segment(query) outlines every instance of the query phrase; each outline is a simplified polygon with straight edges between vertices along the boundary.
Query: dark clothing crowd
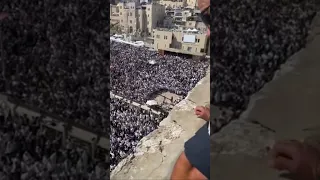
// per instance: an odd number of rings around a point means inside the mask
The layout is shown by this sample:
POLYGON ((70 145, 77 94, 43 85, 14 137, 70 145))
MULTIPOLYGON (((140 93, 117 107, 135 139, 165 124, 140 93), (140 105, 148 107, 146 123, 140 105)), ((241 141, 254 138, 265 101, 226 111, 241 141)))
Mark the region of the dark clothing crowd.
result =
POLYGON ((109 164, 101 160, 99 161, 92 159, 88 151, 80 147, 76 147, 71 139, 67 139, 65 147, 62 147, 62 134, 57 134, 51 131, 41 124, 41 120, 38 118, 30 118, 26 115, 21 116, 17 115, 8 115, 0 114, 0 179, 3 180, 19 179, 24 180, 65 180, 69 179, 78 180, 104 180, 108 178, 109 174, 108 172, 109 164))
POLYGON ((157 94, 160 92, 169 92, 185 97, 192 88, 205 76, 209 63, 208 61, 194 60, 188 57, 184 57, 176 55, 162 55, 145 47, 137 47, 127 44, 111 41, 110 53, 111 63, 110 67, 111 89, 113 93, 133 101, 143 104, 152 99, 157 94))
MULTIPOLYGON (((209 61, 194 60, 188 57, 184 57, 176 55, 162 55, 145 47, 139 47, 119 42, 111 41, 110 54, 111 63, 110 66, 111 92, 116 95, 144 105, 147 101, 155 98, 155 96, 163 92, 171 92, 184 98, 188 93, 205 75, 208 69, 209 61)), ((111 142, 110 161, 112 169, 124 158, 133 152, 138 142, 145 136, 156 129, 159 123, 166 115, 162 113, 158 115, 131 104, 112 97, 110 105, 111 135, 110 133, 111 142)), ((179 101, 172 101, 173 105, 179 101)))
MULTIPOLYGON (((0 0, 0 7, 1 19, 0 26, 2 48, 0 50, 1 65, 0 91, 31 106, 36 107, 62 117, 90 127, 95 130, 107 132, 109 128, 109 86, 108 64, 109 54, 108 49, 109 41, 107 37, 109 29, 108 6, 108 1, 88 0, 34 0, 30 1, 16 0, 0 0), (5 19, 3 14, 7 14, 5 19)), ((99 161, 91 158, 88 150, 75 145, 72 140, 68 140, 67 147, 61 147, 61 135, 48 135, 47 130, 42 127, 39 119, 29 119, 24 117, 10 116, 6 117, 0 116, 0 180, 7 180, 17 179, 26 180, 89 180, 104 180, 109 178, 109 165, 106 159, 99 161)))
POLYGON ((160 122, 164 118, 164 114, 156 114, 150 111, 115 98, 112 98, 110 105, 110 118, 111 122, 110 143, 111 143, 110 158, 111 170, 118 164, 118 162, 130 154, 133 153, 134 149, 140 140, 145 136, 156 129, 160 122))
POLYGON ((0 89, 9 95, 21 100, 30 105, 91 127, 94 129, 107 132, 109 124, 108 121, 108 88, 109 81, 108 70, 109 64, 107 60, 109 53, 108 51, 109 41, 107 37, 108 27, 108 9, 109 3, 95 0, 71 0, 67 1, 57 0, 32 1, 12 0, 4 0, 0 2, 0 12, 6 12, 9 16, 0 22, 0 27, 3 46, 1 58, 6 66, 0 69, 4 69, 5 77, 1 78, 0 89), (7 79, 7 87, 2 80, 7 79))
POLYGON ((297 1, 284 1, 268 0, 264 1, 252 0, 224 1, 226 0, 213 0, 211 6, 212 23, 211 32, 211 57, 213 57, 211 69, 211 102, 215 105, 221 108, 223 112, 221 117, 213 120, 212 125, 214 126, 211 131, 217 131, 231 120, 238 117, 247 107, 249 102, 250 96, 258 91, 268 82, 272 80, 275 73, 288 58, 306 45, 306 41, 311 22, 316 13, 314 1, 309 0, 297 1))

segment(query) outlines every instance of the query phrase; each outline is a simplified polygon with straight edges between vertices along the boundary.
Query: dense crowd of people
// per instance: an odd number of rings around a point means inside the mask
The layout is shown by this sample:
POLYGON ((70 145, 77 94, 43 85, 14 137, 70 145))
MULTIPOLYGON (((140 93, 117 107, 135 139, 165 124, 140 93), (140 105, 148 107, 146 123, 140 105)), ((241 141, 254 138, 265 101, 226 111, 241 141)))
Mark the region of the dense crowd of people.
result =
POLYGON ((5 115, 3 112, 0 116, 0 179, 5 180, 17 179, 26 180, 36 179, 47 180, 60 180, 64 179, 83 180, 98 180, 107 179, 109 175, 107 170, 109 165, 102 160, 101 161, 97 161, 90 156, 87 151, 79 147, 75 148, 72 141, 68 139, 66 146, 62 149, 62 134, 54 136, 46 128, 41 126, 41 122, 39 118, 35 118, 29 119, 26 115, 22 116, 12 115, 5 115))
POLYGON ((160 122, 164 117, 161 113, 160 115, 152 113, 151 111, 147 110, 141 108, 123 101, 116 98, 112 98, 110 105, 110 115, 111 125, 110 142, 111 146, 110 153, 110 165, 112 170, 117 164, 120 160, 124 158, 131 153, 132 153, 139 141, 141 139, 157 128, 157 127, 160 122))
POLYGON ((137 47, 127 44, 111 41, 110 54, 110 58, 111 62, 110 67, 111 91, 116 94, 139 103, 143 104, 150 100, 158 93, 168 91, 181 96, 186 96, 189 91, 198 83, 200 79, 204 77, 209 64, 208 61, 194 60, 184 57, 172 55, 161 55, 154 51, 150 51, 145 47, 137 47))
MULTIPOLYGON (((197 60, 193 60, 187 57, 183 57, 174 55, 162 55, 145 47, 138 47, 131 45, 114 41, 110 41, 110 71, 111 89, 112 93, 129 100, 144 105, 148 100, 152 100, 157 95, 163 92, 170 92, 180 96, 183 98, 205 75, 209 65, 208 61, 197 60)), ((123 158, 133 152, 139 140, 157 128, 160 121, 165 117, 165 112, 158 115, 126 102, 120 100, 116 98, 112 98, 110 104, 111 135, 110 135, 111 141, 110 162, 112 170, 123 158)), ((171 100, 170 106, 179 102, 171 100)), ((168 107, 162 107, 164 110, 168 110, 168 107)), ((165 104, 160 105, 165 106, 165 104)))
POLYGON ((109 81, 108 70, 109 64, 107 60, 109 55, 108 48, 108 41, 107 34, 109 26, 108 25, 108 2, 93 0, 72 0, 68 1, 54 0, 39 1, 5 0, 0 2, 0 12, 5 12, 9 16, 0 22, 0 29, 2 33, 3 49, 1 57, 5 59, 5 77, 8 83, 4 84, 2 79, 1 83, 2 91, 29 104, 71 120, 88 125, 95 129, 106 132, 109 126, 108 119, 108 87, 109 81))
MULTIPOLYGON (((0 4, 0 28, 2 45, 0 51, 1 64, 0 91, 27 104, 88 126, 98 131, 109 131, 109 107, 108 96, 109 76, 108 49, 109 41, 107 37, 109 26, 108 11, 109 1, 85 0, 72 0, 68 1, 56 0, 33 1, 11 0, 2 0, 0 4)), ((0 179, 6 180, 15 179, 29 180, 42 179, 60 180, 64 179, 85 180, 100 180, 109 178, 109 163, 107 159, 98 160, 90 158, 89 151, 75 145, 70 138, 64 148, 61 144, 61 136, 51 136, 40 124, 40 119, 29 119, 25 116, 21 117, 11 116, 7 117, 0 115, 0 179)))
POLYGON ((216 126, 212 130, 217 131, 231 119, 238 116, 240 112, 246 109, 251 95, 256 92, 272 79, 275 72, 290 56, 305 46, 310 24, 316 12, 314 1, 309 0, 297 1, 282 1, 268 0, 264 1, 252 0, 249 1, 245 0, 232 1, 216 0, 210 4, 214 7, 211 12, 213 25, 211 31, 211 51, 213 59, 211 68, 211 93, 212 103, 225 109, 232 112, 229 117, 226 110, 223 114, 222 119, 215 119, 212 124, 216 126))

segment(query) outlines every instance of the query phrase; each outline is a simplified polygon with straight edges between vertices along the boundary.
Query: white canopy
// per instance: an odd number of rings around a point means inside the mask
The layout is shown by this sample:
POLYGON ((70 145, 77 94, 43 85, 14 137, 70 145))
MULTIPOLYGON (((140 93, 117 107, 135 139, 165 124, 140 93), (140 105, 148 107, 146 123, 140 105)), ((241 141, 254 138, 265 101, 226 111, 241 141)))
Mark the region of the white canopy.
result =
POLYGON ((150 106, 157 105, 158 105, 157 101, 153 100, 149 100, 145 103, 150 106))

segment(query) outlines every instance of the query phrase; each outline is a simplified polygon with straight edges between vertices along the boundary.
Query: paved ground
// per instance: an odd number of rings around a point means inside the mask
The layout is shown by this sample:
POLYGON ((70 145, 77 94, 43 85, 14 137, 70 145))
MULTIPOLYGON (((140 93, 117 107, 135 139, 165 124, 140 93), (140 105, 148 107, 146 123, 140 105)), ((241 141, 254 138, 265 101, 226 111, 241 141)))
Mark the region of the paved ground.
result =
POLYGON ((187 98, 174 107, 167 118, 162 121, 159 128, 141 140, 141 142, 138 146, 136 154, 129 157, 122 161, 111 174, 111 179, 115 180, 130 179, 168 179, 171 173, 174 163, 178 156, 183 150, 184 142, 190 138, 204 123, 204 121, 197 118, 193 113, 193 109, 195 105, 204 105, 209 102, 210 92, 210 88, 209 75, 207 75, 192 91, 187 98))
POLYGON ((262 90, 252 97, 250 106, 247 112, 243 114, 240 119, 232 122, 212 137, 211 142, 212 149, 211 156, 211 177, 215 180, 240 179, 253 180, 268 180, 287 179, 285 174, 280 174, 266 167, 266 147, 275 140, 282 139, 293 138, 302 140, 306 137, 320 132, 320 123, 319 119, 320 115, 319 107, 320 91, 320 16, 316 17, 314 26, 307 47, 296 54, 282 67, 282 69, 271 83, 267 84, 262 90))

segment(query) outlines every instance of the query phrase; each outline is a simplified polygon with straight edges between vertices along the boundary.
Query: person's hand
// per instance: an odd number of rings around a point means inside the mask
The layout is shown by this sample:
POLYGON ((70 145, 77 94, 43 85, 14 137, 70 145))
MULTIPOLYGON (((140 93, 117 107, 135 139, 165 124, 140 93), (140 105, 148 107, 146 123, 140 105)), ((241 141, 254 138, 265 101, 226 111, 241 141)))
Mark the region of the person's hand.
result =
POLYGON ((320 156, 320 152, 315 148, 305 143, 300 142, 295 140, 289 141, 281 141, 277 142, 269 152, 270 158, 267 164, 272 168, 282 171, 283 170, 289 171, 294 176, 296 180, 316 180, 318 175, 318 168, 320 156))
POLYGON ((209 108, 201 106, 197 106, 195 109, 195 113, 197 117, 202 119, 206 121, 209 121, 210 117, 210 112, 209 108))

